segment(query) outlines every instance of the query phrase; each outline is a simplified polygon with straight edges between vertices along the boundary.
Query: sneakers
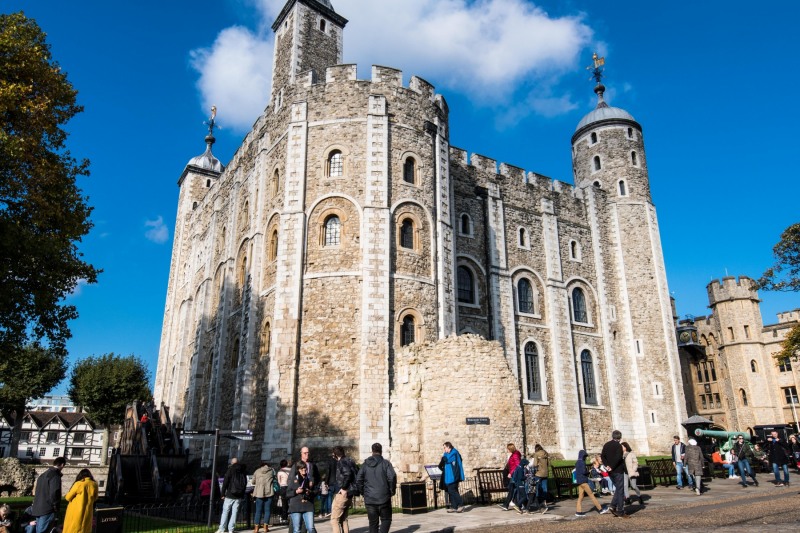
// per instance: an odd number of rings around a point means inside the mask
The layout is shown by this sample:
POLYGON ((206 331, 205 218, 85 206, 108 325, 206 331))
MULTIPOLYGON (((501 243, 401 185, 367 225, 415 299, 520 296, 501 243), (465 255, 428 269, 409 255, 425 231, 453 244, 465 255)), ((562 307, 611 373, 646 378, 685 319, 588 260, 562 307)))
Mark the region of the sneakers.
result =
POLYGON ((683 489, 683 486, 679 486, 681 485, 677 486, 676 485, 676 489, 681 490, 683 489))
POLYGON ((754 478, 753 479, 754 484, 757 488, 759 486, 759 482, 754 478))
POLYGON ((779 482, 774 485, 777 487, 783 487, 785 483, 779 482))
POLYGON ((580 512, 576 512, 575 515, 575 517, 579 518, 581 517, 585 517, 585 514, 580 512))
POLYGON ((611 508, 606 506, 607 507, 603 507, 602 510, 599 511, 599 514, 606 514, 610 512, 611 512, 611 508))
POLYGON ((459 506, 456 510, 457 513, 462 513, 464 510, 464 506, 462 505, 463 506, 459 506))
POLYGON ((502 504, 497 504, 497 506, 501 508, 501 509, 505 511, 509 511, 510 509, 502 504))
POLYGON ((549 507, 546 505, 545 505, 541 508, 540 513, 543 514, 544 514, 548 512, 549 511, 549 507))
POLYGON ((517 506, 515 506, 515 510, 520 514, 523 514, 524 510, 521 508, 517 506))

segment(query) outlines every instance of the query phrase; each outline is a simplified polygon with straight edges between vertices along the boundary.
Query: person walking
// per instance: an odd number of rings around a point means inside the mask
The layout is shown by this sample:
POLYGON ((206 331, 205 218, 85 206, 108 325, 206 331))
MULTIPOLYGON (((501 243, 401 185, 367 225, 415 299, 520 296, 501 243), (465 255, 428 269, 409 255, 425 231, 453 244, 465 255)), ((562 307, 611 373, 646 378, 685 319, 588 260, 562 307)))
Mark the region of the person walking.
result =
MULTIPOLYGON (((677 476, 677 489, 683 489, 683 476, 685 472, 684 464, 686 446, 681 441, 679 436, 675 435, 673 438, 673 446, 671 447, 671 451, 673 463, 677 476)), ((693 486, 693 481, 687 472, 687 481, 690 488, 693 486)))
POLYGON ((745 441, 743 436, 739 435, 733 445, 732 450, 733 454, 738 458, 738 466, 740 474, 740 482, 745 488, 749 487, 745 476, 751 476, 755 486, 759 485, 750 463, 751 460, 754 459, 754 453, 749 443, 745 441))
POLYGON ((771 463, 775 479, 775 486, 789 486, 789 471, 788 466, 791 455, 791 451, 788 443, 780 439, 777 431, 771 431, 771 437, 767 437, 768 445, 768 452, 769 462, 771 463), (782 469, 784 481, 781 483, 779 472, 782 469))
POLYGON ((280 518, 282 523, 288 523, 288 498, 287 491, 289 479, 292 470, 287 459, 280 460, 280 468, 277 473, 277 477, 280 488, 279 499, 281 505, 280 518))
POLYGON ((57 457, 53 462, 53 466, 49 467, 36 481, 35 493, 33 503, 31 507, 31 516, 36 519, 36 533, 49 533, 60 507, 61 497, 61 483, 62 471, 66 463, 65 457, 57 457))
POLYGON ((352 499, 356 491, 355 485, 357 468, 353 460, 345 456, 344 449, 340 446, 333 447, 334 467, 333 485, 336 490, 333 499, 331 510, 331 525, 334 533, 349 533, 348 513, 352 503, 352 499))
POLYGON ((268 533, 273 498, 275 495, 274 485, 277 481, 275 472, 270 466, 267 461, 262 461, 260 467, 253 473, 253 495, 255 502, 254 533, 258 533, 262 523, 264 533, 268 533))
POLYGON ((447 492, 449 496, 449 507, 447 512, 453 512, 462 513, 464 508, 463 500, 458 490, 459 483, 465 479, 462 459, 460 454, 449 441, 443 444, 443 455, 444 465, 443 476, 447 492))
POLYGON ((242 500, 244 498, 247 485, 247 479, 243 465, 238 463, 238 459, 234 457, 230 461, 230 465, 225 474, 221 491, 221 496, 223 500, 223 508, 219 528, 216 533, 225 533, 226 529, 228 533, 234 533, 238 510, 242 500))
POLYGON ((704 463, 705 461, 702 452, 695 439, 689 439, 689 443, 686 447, 685 456, 685 466, 688 474, 694 481, 694 487, 697 495, 702 494, 702 479, 704 463))
POLYGON ((536 495, 535 496, 538 508, 542 514, 546 513, 549 509, 547 505, 549 469, 549 455, 540 444, 536 444, 534 448, 533 466, 535 472, 534 476, 537 483, 536 495))
POLYGON ((508 494, 503 504, 497 504, 504 510, 509 510, 511 505, 515 505, 514 500, 516 490, 516 486, 512 482, 512 476, 515 470, 520 463, 521 457, 521 452, 517 449, 513 443, 507 443, 507 450, 510 454, 503 472, 507 472, 506 478, 506 482, 508 486, 508 494))
POLYGON ((290 476, 287 489, 287 493, 289 500, 288 510, 291 518, 291 522, 293 533, 300 533, 301 529, 301 524, 304 523, 307 533, 312 533, 314 530, 314 498, 313 485, 309 472, 308 465, 302 460, 295 463, 294 474, 290 476))
POLYGON ((625 467, 626 471, 624 475, 624 485, 625 501, 627 505, 629 502, 629 486, 636 493, 639 505, 644 506, 641 494, 637 484, 639 475, 638 470, 638 459, 630 446, 627 442, 622 442, 621 444, 624 450, 625 467))
POLYGON ((396 474, 391 464, 382 457, 382 444, 374 443, 371 448, 373 454, 365 460, 356 477, 356 484, 357 490, 363 497, 368 516, 369 528, 369 533, 388 533, 392 520, 391 498, 396 493, 396 474))
POLYGON ((78 474, 75 482, 65 497, 66 501, 69 502, 64 519, 63 528, 63 533, 91 533, 93 520, 94 506, 98 496, 98 485, 95 481, 89 469, 81 469, 78 474))
POLYGON ((610 470, 610 476, 616 488, 610 506, 610 511, 614 516, 628 518, 624 508, 625 501, 624 490, 624 481, 625 465, 623 448, 620 442, 622 435, 619 430, 612 431, 612 438, 603 446, 601 454, 603 464, 607 466, 610 470))
POLYGON ((576 508, 576 517, 582 517, 586 515, 582 512, 582 502, 584 495, 588 495, 599 514, 605 514, 609 512, 609 508, 603 508, 595 496, 593 491, 589 485, 588 470, 586 463, 587 452, 581 449, 578 454, 578 458, 575 465, 575 483, 577 486, 577 494, 578 498, 576 508))

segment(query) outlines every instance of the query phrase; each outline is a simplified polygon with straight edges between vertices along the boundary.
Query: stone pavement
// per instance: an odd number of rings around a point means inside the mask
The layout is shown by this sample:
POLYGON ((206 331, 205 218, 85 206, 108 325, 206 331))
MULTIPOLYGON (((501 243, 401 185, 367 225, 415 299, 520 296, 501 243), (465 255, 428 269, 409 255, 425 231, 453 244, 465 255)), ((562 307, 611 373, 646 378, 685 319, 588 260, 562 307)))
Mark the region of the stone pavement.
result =
MULTIPOLYGON (((394 513, 391 531, 395 533, 437 533, 522 526, 537 521, 540 525, 584 521, 596 517, 591 501, 585 497, 582 504, 586 518, 575 518, 577 498, 565 498, 552 505, 546 514, 520 514, 515 511, 504 511, 496 505, 487 506, 483 505, 467 506, 462 514, 448 513, 443 509, 413 515, 394 513)), ((635 517, 639 513, 648 513, 648 511, 665 510, 670 507, 679 507, 684 510, 700 503, 718 502, 721 509, 734 504, 743 497, 768 500, 771 495, 782 495, 787 492, 797 494, 797 487, 775 487, 771 481, 772 475, 762 474, 758 476, 760 487, 750 486, 746 489, 738 484, 738 479, 717 479, 707 485, 701 496, 686 488, 678 490, 673 486, 656 488, 642 491, 645 507, 635 504, 626 507, 627 511, 635 517)), ((366 515, 352 515, 349 521, 351 533, 366 533, 368 524, 366 515)), ((318 533, 332 533, 330 521, 319 519, 315 525, 318 533)), ((621 520, 609 514, 599 518, 610 520, 609 524, 621 520)), ((287 526, 271 526, 270 531, 287 531, 287 526)), ((610 496, 603 496, 598 500, 604 505, 610 502, 610 496)))

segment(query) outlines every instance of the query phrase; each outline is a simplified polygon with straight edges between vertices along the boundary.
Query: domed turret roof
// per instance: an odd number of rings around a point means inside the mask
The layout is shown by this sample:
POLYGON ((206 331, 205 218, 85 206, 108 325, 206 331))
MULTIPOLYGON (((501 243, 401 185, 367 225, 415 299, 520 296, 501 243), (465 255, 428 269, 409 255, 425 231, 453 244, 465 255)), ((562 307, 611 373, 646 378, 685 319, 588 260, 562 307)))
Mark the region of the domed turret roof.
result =
POLYGON ((601 121, 611 119, 623 119, 633 121, 635 121, 634 117, 629 113, 623 109, 616 107, 608 106, 605 102, 601 101, 595 109, 583 117, 576 127, 576 131, 577 131, 590 124, 601 121))
POLYGON ((206 137, 207 146, 204 153, 189 160, 186 166, 194 166, 202 169, 222 173, 224 170, 224 165, 213 155, 211 147, 213 143, 213 137, 210 136, 206 137), (211 137, 211 141, 209 143, 209 137, 211 137))

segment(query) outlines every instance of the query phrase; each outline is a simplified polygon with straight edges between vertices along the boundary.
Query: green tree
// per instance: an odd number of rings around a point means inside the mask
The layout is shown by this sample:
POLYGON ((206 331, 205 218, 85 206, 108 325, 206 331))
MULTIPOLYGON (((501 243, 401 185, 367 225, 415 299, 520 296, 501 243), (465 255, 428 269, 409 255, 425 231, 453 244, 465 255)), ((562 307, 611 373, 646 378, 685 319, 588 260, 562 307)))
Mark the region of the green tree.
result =
POLYGON ((70 378, 69 397, 75 403, 85 409, 91 418, 104 425, 121 423, 124 419, 126 405, 136 400, 150 401, 152 397, 149 385, 150 373, 143 361, 134 355, 124 357, 110 353, 99 357, 89 357, 80 361, 73 367, 70 378))
MULTIPOLYGON (((28 399, 41 397, 58 384, 64 378, 67 368, 65 352, 55 352, 36 343, 32 343, 12 352, 0 362, 0 374, 2 381, 0 388, 0 405, 14 412, 16 420, 21 420, 28 399)), ((10 457, 16 457, 17 453, 21 424, 15 424, 11 442, 10 457)))
MULTIPOLYGON (((789 226, 781 235, 780 241, 774 246, 773 251, 776 261, 772 267, 766 270, 757 283, 759 289, 771 291, 800 291, 800 223, 796 223, 789 226)), ((800 354, 800 322, 788 332, 781 345, 781 350, 773 355, 780 362, 790 358, 796 360, 800 354)))
MULTIPOLYGON (((21 13, 0 14, 0 360, 11 361, 31 343, 42 343, 53 357, 63 357, 66 352, 65 344, 70 335, 68 321, 77 317, 75 306, 64 304, 64 298, 72 292, 80 279, 93 284, 99 271, 83 260, 77 245, 92 226, 89 217, 91 210, 76 183, 76 177, 88 175, 88 161, 77 162, 65 147, 67 134, 62 127, 83 108, 75 103, 77 93, 52 57, 43 32, 36 23, 21 13)), ((24 376, 20 384, 9 384, 6 376, 2 375, 2 388, 23 386, 34 376, 24 376)))

